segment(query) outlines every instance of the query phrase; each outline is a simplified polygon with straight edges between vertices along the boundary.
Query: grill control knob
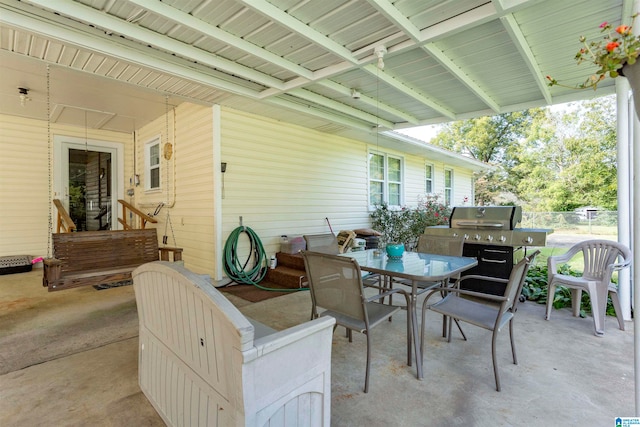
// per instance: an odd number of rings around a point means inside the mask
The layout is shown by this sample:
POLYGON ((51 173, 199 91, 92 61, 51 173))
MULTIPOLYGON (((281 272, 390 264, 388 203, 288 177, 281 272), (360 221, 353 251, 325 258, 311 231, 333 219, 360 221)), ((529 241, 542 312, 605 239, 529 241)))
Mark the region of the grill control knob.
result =
POLYGON ((531 236, 527 236, 524 240, 524 243, 529 244, 533 243, 533 238, 531 236))
POLYGON ((506 242, 507 239, 506 236, 502 235, 498 238, 498 242, 499 241, 503 243, 506 242))
POLYGON ((468 240, 469 239, 469 235, 465 233, 464 236, 464 240, 468 240))
POLYGON ((453 237, 458 237, 458 233, 454 232, 453 235, 453 237))
POLYGON ((473 239, 477 241, 481 240, 481 236, 479 234, 475 234, 473 238, 475 238, 473 239))
POLYGON ((492 235, 488 235, 486 239, 488 242, 492 242, 494 238, 492 235))

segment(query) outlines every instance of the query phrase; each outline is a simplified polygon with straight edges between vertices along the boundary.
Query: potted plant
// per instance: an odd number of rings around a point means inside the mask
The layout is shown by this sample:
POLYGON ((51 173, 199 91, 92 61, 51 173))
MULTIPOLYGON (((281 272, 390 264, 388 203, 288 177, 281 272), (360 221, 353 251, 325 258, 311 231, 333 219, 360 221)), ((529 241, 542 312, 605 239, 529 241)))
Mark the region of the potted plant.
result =
POLYGON ((447 225, 451 209, 439 201, 437 195, 428 195, 419 199, 418 204, 415 208, 403 207, 399 209, 392 209, 385 203, 376 206, 375 210, 370 214, 372 228, 382 233, 379 240, 380 248, 390 247, 391 252, 401 254, 405 248, 411 250, 415 245, 419 236, 424 233, 425 227, 435 225, 447 225))
MULTIPOLYGON (((640 37, 633 34, 633 25, 638 14, 632 16, 631 25, 620 25, 614 28, 609 22, 603 22, 600 26, 600 31, 603 35, 601 39, 588 41, 585 36, 580 36, 579 40, 584 46, 575 54, 575 59, 579 65, 584 62, 592 63, 598 67, 594 74, 590 75, 584 82, 572 88, 582 89, 589 88, 597 89, 597 85, 608 76, 614 78, 621 76, 627 77, 632 90, 636 93, 636 88, 640 88, 640 67, 635 66, 637 59, 640 54, 640 37)), ((570 87, 561 84, 554 78, 550 76, 546 76, 549 86, 558 86, 570 87)), ((634 96, 636 115, 640 109, 640 96, 634 96)))
POLYGON ((398 210, 390 209, 387 203, 376 206, 375 211, 370 214, 373 228, 381 233, 379 241, 379 246, 386 249, 388 254, 393 257, 397 257, 401 256, 405 249, 404 245, 409 237, 408 225, 410 221, 411 213, 409 209, 404 207, 398 210))

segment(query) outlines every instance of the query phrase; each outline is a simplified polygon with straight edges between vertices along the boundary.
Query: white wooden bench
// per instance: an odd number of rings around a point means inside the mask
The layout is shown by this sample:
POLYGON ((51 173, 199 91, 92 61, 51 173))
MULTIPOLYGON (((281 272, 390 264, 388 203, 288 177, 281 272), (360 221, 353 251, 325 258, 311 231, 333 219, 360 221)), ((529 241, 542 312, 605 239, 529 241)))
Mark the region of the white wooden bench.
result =
POLYGON ((168 425, 201 426, 330 426, 331 341, 335 320, 329 317, 315 319, 279 332, 246 317, 211 284, 207 276, 198 275, 174 263, 159 261, 145 264, 134 270, 133 277, 139 320, 139 384, 145 395, 168 425))

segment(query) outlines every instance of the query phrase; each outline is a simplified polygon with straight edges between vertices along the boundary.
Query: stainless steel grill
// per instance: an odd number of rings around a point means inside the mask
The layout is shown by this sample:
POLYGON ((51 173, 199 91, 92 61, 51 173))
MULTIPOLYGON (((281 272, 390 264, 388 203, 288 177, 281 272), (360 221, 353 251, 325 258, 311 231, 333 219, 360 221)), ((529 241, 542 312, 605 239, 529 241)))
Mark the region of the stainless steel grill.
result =
MULTIPOLYGON (((490 207, 454 207, 451 214, 449 226, 442 226, 426 227, 425 234, 429 235, 450 236, 464 236, 465 240, 463 255, 478 258, 478 265, 472 269, 467 271, 464 275, 480 275, 508 279, 514 264, 522 256, 523 248, 527 246, 546 246, 546 236, 553 231, 548 229, 516 228, 522 220, 522 207, 513 206, 490 207)), ((504 285, 492 282, 474 279, 469 279, 462 282, 462 289, 499 294, 504 293, 504 285)))
POLYGON ((458 236, 463 235, 466 242, 480 244, 517 247, 526 246, 546 246, 546 238, 553 230, 548 229, 516 228, 522 220, 522 211, 520 206, 505 206, 495 207, 453 207, 449 226, 437 226, 425 228, 425 234, 432 235, 458 236))

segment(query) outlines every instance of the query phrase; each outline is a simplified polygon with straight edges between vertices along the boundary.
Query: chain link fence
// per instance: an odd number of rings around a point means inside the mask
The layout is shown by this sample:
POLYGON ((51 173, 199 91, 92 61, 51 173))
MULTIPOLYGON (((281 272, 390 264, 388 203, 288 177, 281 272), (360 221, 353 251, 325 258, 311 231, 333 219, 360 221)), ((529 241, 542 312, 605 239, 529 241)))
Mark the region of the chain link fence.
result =
POLYGON ((604 235, 617 235, 617 211, 589 211, 573 212, 523 212, 523 217, 520 227, 525 228, 540 228, 553 229, 554 233, 575 234, 604 235))

